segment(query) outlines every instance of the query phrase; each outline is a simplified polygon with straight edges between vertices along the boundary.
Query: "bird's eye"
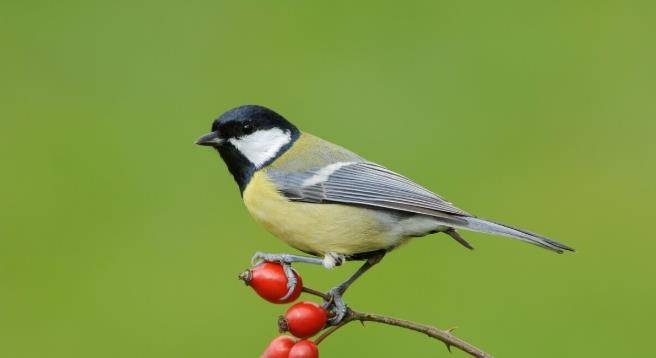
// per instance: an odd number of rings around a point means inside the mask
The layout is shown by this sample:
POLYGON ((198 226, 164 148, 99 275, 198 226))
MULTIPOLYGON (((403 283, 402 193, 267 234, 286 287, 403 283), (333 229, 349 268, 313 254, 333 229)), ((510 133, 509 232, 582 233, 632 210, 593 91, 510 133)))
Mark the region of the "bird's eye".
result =
POLYGON ((242 132, 245 136, 246 135, 253 133, 254 129, 252 125, 250 124, 244 124, 242 128, 242 132))

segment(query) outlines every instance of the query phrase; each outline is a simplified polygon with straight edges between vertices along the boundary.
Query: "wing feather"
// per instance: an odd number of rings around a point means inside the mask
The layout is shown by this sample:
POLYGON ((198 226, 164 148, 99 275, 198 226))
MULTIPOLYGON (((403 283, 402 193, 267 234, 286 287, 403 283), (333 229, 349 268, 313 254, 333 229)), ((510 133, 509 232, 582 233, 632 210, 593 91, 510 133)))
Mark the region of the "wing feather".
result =
POLYGON ((341 166, 333 172, 328 174, 320 172, 321 168, 303 173, 271 173, 272 178, 279 188, 290 200, 315 203, 339 203, 378 207, 427 215, 452 218, 451 214, 466 216, 472 216, 446 201, 436 194, 405 177, 379 165, 369 162, 354 162, 341 166), (302 185, 309 182, 313 185, 302 185))

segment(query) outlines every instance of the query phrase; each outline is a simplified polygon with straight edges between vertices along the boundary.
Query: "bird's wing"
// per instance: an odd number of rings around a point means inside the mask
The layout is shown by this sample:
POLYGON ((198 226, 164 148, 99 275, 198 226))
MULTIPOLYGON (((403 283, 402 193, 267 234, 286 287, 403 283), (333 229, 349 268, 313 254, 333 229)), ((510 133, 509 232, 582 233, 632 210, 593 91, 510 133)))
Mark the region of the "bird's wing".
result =
POLYGON ((362 161, 358 162, 333 162, 317 169, 298 172, 270 170, 266 173, 288 200, 313 203, 335 203, 388 209, 400 212, 421 214, 436 217, 439 221, 452 227, 506 236, 533 244, 560 253, 564 250, 575 251, 568 246, 536 234, 509 226, 477 218, 460 209, 423 187, 407 178, 371 162, 362 161))
POLYGON ((289 200, 314 203, 338 203, 383 208, 413 213, 442 217, 452 214, 463 216, 472 216, 434 193, 405 177, 381 166, 370 162, 336 162, 323 167, 304 172, 285 172, 272 170, 268 173, 279 189, 289 200))

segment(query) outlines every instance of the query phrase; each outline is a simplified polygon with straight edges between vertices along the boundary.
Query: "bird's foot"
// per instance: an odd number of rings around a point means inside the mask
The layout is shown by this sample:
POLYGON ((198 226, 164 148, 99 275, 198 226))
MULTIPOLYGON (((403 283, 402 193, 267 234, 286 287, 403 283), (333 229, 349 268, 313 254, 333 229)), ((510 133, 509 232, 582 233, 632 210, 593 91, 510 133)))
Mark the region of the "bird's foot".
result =
POLYGON ((251 259, 251 263, 254 265, 261 262, 275 262, 283 264, 289 264, 299 262, 319 265, 323 265, 323 260, 319 258, 302 256, 289 254, 274 254, 270 253, 256 252, 251 259))
POLYGON ((290 297, 296 287, 297 281, 296 276, 292 267, 291 264, 295 262, 299 262, 315 264, 323 264, 323 260, 316 258, 287 254, 275 254, 259 252, 256 252, 251 259, 251 264, 254 266, 263 262, 275 262, 280 264, 283 268, 287 281, 286 288, 287 286, 287 293, 280 300, 284 300, 290 297))
POLYGON ((254 266, 259 264, 263 262, 275 262, 281 264, 284 272, 287 279, 287 285, 286 283, 287 293, 279 300, 283 301, 290 297, 294 291, 296 286, 297 282, 296 276, 292 267, 291 268, 291 263, 294 262, 291 257, 293 255, 283 254, 273 254, 258 252, 256 252, 251 260, 251 264, 254 266))
POLYGON ((348 311, 348 307, 345 303, 342 297, 343 292, 342 287, 338 286, 331 289, 327 292, 328 300, 324 302, 324 308, 330 312, 331 316, 328 321, 328 324, 334 326, 338 325, 344 318, 348 311))

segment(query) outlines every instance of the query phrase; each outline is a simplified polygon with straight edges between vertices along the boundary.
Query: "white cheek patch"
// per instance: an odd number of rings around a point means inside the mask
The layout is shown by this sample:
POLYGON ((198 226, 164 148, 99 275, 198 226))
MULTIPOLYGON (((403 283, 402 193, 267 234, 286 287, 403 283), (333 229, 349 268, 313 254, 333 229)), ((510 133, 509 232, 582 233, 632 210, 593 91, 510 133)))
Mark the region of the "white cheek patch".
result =
POLYGON ((343 167, 348 165, 355 164, 355 162, 338 162, 326 166, 317 171, 314 175, 308 178, 303 181, 302 186, 305 187, 315 185, 327 181, 331 174, 332 174, 339 169, 343 167))
POLYGON ((237 138, 230 138, 228 141, 248 159, 255 167, 259 168, 265 163, 274 158, 280 149, 291 142, 291 135, 290 131, 284 131, 278 128, 270 128, 272 129, 260 130, 248 135, 237 138))

